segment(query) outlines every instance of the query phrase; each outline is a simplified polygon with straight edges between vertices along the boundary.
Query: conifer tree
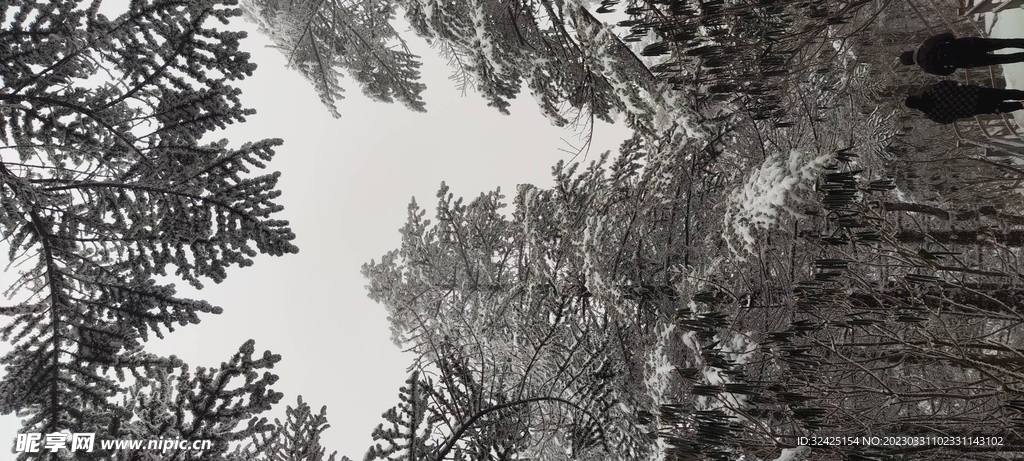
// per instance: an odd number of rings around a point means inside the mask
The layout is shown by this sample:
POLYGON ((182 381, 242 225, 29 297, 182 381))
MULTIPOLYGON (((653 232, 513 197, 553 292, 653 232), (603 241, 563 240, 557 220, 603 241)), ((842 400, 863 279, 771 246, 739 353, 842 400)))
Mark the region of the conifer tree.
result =
MULTIPOLYGON (((649 70, 681 89, 696 90, 713 100, 734 102, 742 106, 755 120, 776 119, 786 116, 790 106, 785 99, 797 84, 815 73, 829 72, 846 50, 832 42, 846 39, 857 26, 843 27, 869 2, 862 0, 844 2, 779 0, 766 2, 747 0, 728 2, 720 0, 629 0, 624 2, 630 18, 618 24, 631 29, 623 40, 630 42, 646 42, 640 54, 656 62, 649 70)), ((616 0, 606 2, 612 5, 620 2, 616 0)))
MULTIPOLYGON (((666 268, 680 263, 690 242, 678 237, 669 257, 658 243, 668 235, 686 235, 686 210, 671 212, 676 203, 666 196, 679 193, 686 179, 665 174, 680 157, 647 152, 639 136, 623 147, 623 156, 609 166, 606 156, 579 173, 576 166, 555 166, 555 186, 548 190, 522 185, 515 200, 515 211, 509 216, 496 212, 502 207, 498 191, 483 195, 466 205, 452 198, 446 186, 440 190, 436 224, 424 219, 425 211, 412 203, 400 249, 389 253, 382 262, 363 265, 371 296, 388 310, 396 344, 418 354, 424 374, 438 367, 477 385, 479 396, 468 399, 478 407, 458 403, 436 409, 440 417, 468 419, 472 407, 483 413, 506 403, 526 412, 521 416, 533 439, 517 442, 517 449, 539 459, 556 457, 575 446, 581 458, 596 452, 588 440, 622 448, 599 457, 635 456, 649 450, 623 412, 638 405, 636 387, 644 385, 642 350, 651 340, 643 334, 666 322, 675 308, 675 278, 666 268), (573 421, 584 409, 594 418, 573 421), (640 175, 640 161, 649 162, 647 171, 640 175)), ((680 154, 698 158, 703 141, 688 143, 680 154)), ((473 390, 471 385, 453 385, 439 378, 435 388, 473 390)), ((704 220, 699 226, 715 225, 715 221, 704 220)))
MULTIPOLYGON (((326 450, 320 443, 320 435, 331 426, 327 423, 326 406, 322 407, 319 413, 313 413, 311 407, 299 396, 295 407, 290 406, 286 408, 285 420, 283 423, 278 419, 273 420, 275 424, 272 431, 252 435, 253 443, 248 446, 233 453, 233 457, 240 459, 266 461, 335 461, 338 452, 335 452, 325 459, 326 450)), ((342 457, 342 461, 348 461, 348 457, 342 457)))
MULTIPOLYGON (((125 415, 114 412, 110 416, 110 426, 105 432, 107 436, 115 439, 212 441, 212 448, 199 450, 183 449, 161 450, 113 450, 109 452, 97 451, 94 455, 99 459, 131 460, 138 459, 186 460, 217 459, 227 455, 233 443, 293 429, 267 423, 267 419, 256 416, 268 410, 282 398, 282 394, 269 389, 279 377, 267 371, 282 359, 266 350, 261 357, 254 357, 254 341, 250 340, 228 361, 215 368, 198 367, 193 374, 186 365, 176 374, 161 372, 156 379, 138 382, 132 387, 119 408, 125 415)), ((80 460, 85 455, 76 453, 80 460)), ((268 457, 267 461, 281 458, 268 457)), ((294 412, 289 408, 289 417, 294 412)))
POLYGON ((366 452, 365 461, 379 460, 398 461, 486 459, 558 459, 571 451, 577 458, 587 452, 613 458, 618 455, 610 450, 604 429, 612 422, 600 415, 607 410, 607 394, 576 394, 569 390, 540 394, 534 389, 522 393, 521 383, 508 382, 516 377, 482 368, 456 345, 440 345, 439 360, 427 368, 418 363, 400 393, 400 403, 382 415, 387 422, 378 426, 372 433, 376 443, 366 452))
MULTIPOLYGON (((111 400, 126 391, 125 374, 143 386, 181 364, 175 357, 159 357, 144 351, 144 341, 180 326, 199 323, 201 315, 222 311, 206 302, 176 297, 173 285, 161 285, 155 278, 169 272, 199 288, 204 280, 222 281, 229 267, 250 265, 257 254, 281 255, 297 252, 288 223, 273 217, 283 208, 276 203, 278 173, 262 173, 281 140, 267 139, 231 148, 226 140, 209 142, 208 136, 254 112, 243 107, 231 82, 250 75, 255 67, 237 46, 245 34, 210 27, 241 14, 234 0, 135 0, 116 19, 98 12, 100 1, 0 1, 5 26, 0 33, 0 200, 0 232, 10 247, 9 259, 22 270, 7 294, 21 299, 0 309, 11 321, 0 333, 15 349, 1 359, 7 371, 0 382, 0 413, 25 416, 23 431, 49 433, 64 430, 105 434, 112 416, 124 413, 111 400)), ((263 403, 237 411, 257 411, 263 403)))
POLYGON ((247 17, 271 38, 288 59, 289 65, 307 77, 333 116, 339 116, 334 103, 342 97, 341 70, 346 70, 372 99, 388 102, 396 100, 417 111, 426 109, 420 95, 424 87, 419 81, 419 58, 408 51, 403 38, 390 23, 400 9, 415 34, 427 40, 448 61, 457 89, 475 88, 492 107, 507 115, 511 100, 517 97, 525 86, 537 102, 543 114, 558 126, 591 124, 597 119, 611 122, 613 113, 623 113, 631 126, 649 131, 657 112, 688 112, 665 97, 666 85, 659 83, 632 51, 580 1, 501 2, 492 0, 407 0, 370 3, 344 0, 245 0, 247 17))
POLYGON ((434 448, 431 443, 430 436, 433 431, 432 427, 440 422, 439 415, 432 412, 429 406, 429 398, 435 392, 432 380, 422 378, 418 371, 414 371, 406 381, 406 385, 400 389, 400 403, 387 411, 382 416, 389 425, 387 428, 382 422, 373 430, 372 437, 377 443, 370 447, 364 458, 365 461, 377 459, 393 461, 427 459, 434 448))
POLYGON ((340 81, 344 75, 343 70, 361 85, 365 95, 374 100, 388 103, 398 101, 414 111, 424 111, 426 105, 420 96, 425 86, 418 82, 420 62, 408 49, 403 39, 390 23, 395 14, 395 5, 391 2, 374 2, 339 0, 314 1, 310 0, 252 0, 243 3, 247 19, 257 23, 260 31, 269 36, 288 59, 288 67, 298 70, 313 86, 334 118, 340 116, 334 103, 344 97, 340 81))

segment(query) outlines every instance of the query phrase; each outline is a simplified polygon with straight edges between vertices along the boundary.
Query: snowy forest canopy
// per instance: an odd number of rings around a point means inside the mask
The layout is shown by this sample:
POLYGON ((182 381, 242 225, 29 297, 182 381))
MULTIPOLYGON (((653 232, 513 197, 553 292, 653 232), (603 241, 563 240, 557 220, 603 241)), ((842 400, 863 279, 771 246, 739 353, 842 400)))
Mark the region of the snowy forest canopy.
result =
MULTIPOLYGON (((621 116, 636 134, 619 148, 585 165, 560 163, 553 168, 554 187, 520 186, 510 198, 495 189, 466 202, 442 184, 431 212, 412 202, 398 248, 363 266, 370 297, 388 310, 393 342, 417 355, 397 404, 384 413, 364 460, 663 459, 1006 459, 1024 451, 1020 306, 1024 305, 1018 256, 1024 243, 1024 217, 1018 188, 1024 173, 1013 159, 962 145, 954 132, 903 113, 897 102, 935 79, 894 65, 897 53, 929 36, 928 26, 956 13, 952 3, 921 12, 912 3, 876 1, 605 1, 597 6, 574 1, 407 0, 403 1, 145 0, 112 19, 98 12, 99 2, 1 1, 0 69, 0 226, 13 262, 27 268, 7 294, 23 297, 0 311, 11 319, 0 335, 16 348, 1 359, 0 410, 24 417, 25 432, 94 432, 105 439, 214 439, 214 450, 157 454, 130 450, 84 454, 75 459, 322 460, 326 416, 301 400, 273 425, 261 416, 284 397, 273 389, 275 353, 257 354, 252 340, 220 367, 202 368, 146 352, 145 342, 222 310, 203 301, 180 298, 156 277, 172 274, 197 287, 262 254, 281 256, 297 251, 289 224, 279 219, 277 173, 264 172, 281 140, 201 141, 250 114, 233 83, 255 70, 238 44, 244 35, 217 26, 244 15, 271 37, 335 115, 347 78, 376 100, 424 110, 418 62, 393 24, 399 14, 449 60, 458 89, 477 89, 500 112, 525 89, 554 124, 584 126, 621 116), (985 444, 800 447, 800 436, 970 437, 985 444), (104 84, 90 78, 99 73, 115 76, 104 84), (612 28, 601 15, 622 15, 612 28)), ((976 25, 965 18, 960 32, 974 34, 976 25)))
MULTIPOLYGON (((604 2, 593 13, 583 4, 539 2, 536 15, 488 15, 484 4, 467 2, 466 11, 481 8, 485 41, 461 40, 453 21, 418 1, 401 4, 409 21, 431 24, 420 34, 450 45, 470 58, 453 62, 455 72, 478 72, 505 55, 520 58, 517 70, 540 66, 551 49, 501 37, 498 30, 537 30, 547 38, 572 30, 576 52, 568 62, 583 69, 601 69, 598 81, 572 82, 604 97, 637 133, 616 152, 588 165, 556 165, 552 189, 523 185, 512 195, 510 214, 499 190, 462 202, 443 185, 432 217, 414 201, 398 249, 364 266, 372 298, 387 307, 395 343, 422 357, 402 399, 421 391, 427 417, 405 426, 434 436, 415 440, 395 431, 374 435, 391 447, 418 447, 421 459, 463 459, 444 450, 456 437, 469 459, 889 459, 1003 459, 1021 451, 1020 308, 1024 303, 1017 260, 1023 241, 1019 183, 1024 176, 1012 158, 965 146, 953 131, 905 114, 898 102, 935 78, 894 64, 898 53, 919 43, 956 10, 919 12, 908 2, 604 2), (806 436, 855 438, 856 445, 806 447, 798 442, 806 436), (588 19, 618 8, 627 13, 617 33, 588 19), (491 412, 501 412, 500 432, 464 430, 491 412), (859 436, 918 437, 915 444, 863 445, 859 436), (924 437, 971 436, 972 444, 921 443, 924 437)), ((604 114, 596 102, 553 97, 537 102, 555 101, 593 118, 604 114)), ((967 21, 957 33, 977 34, 978 25, 967 21)), ((298 50, 318 36, 293 36, 298 50)), ((978 127, 966 126, 960 136, 977 136, 978 127)))

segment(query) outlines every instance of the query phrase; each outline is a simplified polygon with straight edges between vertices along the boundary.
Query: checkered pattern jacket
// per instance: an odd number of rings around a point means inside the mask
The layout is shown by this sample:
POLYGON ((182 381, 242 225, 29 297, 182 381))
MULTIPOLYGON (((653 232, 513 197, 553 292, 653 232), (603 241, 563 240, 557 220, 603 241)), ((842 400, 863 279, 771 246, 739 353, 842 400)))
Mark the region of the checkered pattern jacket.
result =
POLYGON ((984 113, 980 104, 982 88, 974 85, 963 85, 958 82, 946 80, 935 84, 921 96, 931 108, 924 111, 925 115, 933 121, 944 124, 952 123, 959 119, 967 118, 984 113))

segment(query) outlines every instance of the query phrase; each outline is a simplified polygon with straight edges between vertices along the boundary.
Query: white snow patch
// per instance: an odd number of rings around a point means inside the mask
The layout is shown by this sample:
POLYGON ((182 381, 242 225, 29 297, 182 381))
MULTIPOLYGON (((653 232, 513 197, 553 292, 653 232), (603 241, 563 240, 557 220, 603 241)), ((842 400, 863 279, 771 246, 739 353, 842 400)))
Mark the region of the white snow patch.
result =
POLYGON ((667 402, 664 397, 671 378, 671 373, 676 367, 668 360, 667 353, 667 345, 676 328, 674 324, 671 324, 662 330, 658 341, 654 349, 648 356, 645 369, 645 383, 648 393, 654 401, 654 405, 659 405, 667 402))
POLYGON ((725 384, 727 380, 721 373, 719 369, 714 367, 707 367, 703 370, 703 374, 706 382, 711 385, 718 385, 725 384))
POLYGON ((752 356, 757 349, 758 344, 752 340, 747 334, 734 333, 726 344, 722 347, 722 351, 726 354, 728 358, 738 364, 745 364, 752 356))
POLYGON ((692 331, 688 331, 681 336, 684 345, 691 349, 694 353, 699 355, 701 349, 696 340, 696 332, 692 331))
POLYGON ((490 37, 484 32, 485 28, 486 15, 482 1, 477 1, 472 3, 471 18, 476 33, 475 38, 476 43, 483 55, 487 65, 493 68, 493 74, 502 74, 502 65, 496 57, 494 50, 494 46, 490 37))
POLYGON ((755 241, 754 232, 759 229, 768 229, 775 225, 782 210, 793 216, 797 213, 786 205, 792 198, 795 191, 806 188, 812 183, 825 165, 831 158, 831 154, 823 154, 819 155, 794 149, 790 151, 787 158, 786 154, 776 154, 765 160, 762 166, 750 175, 744 185, 734 190, 729 199, 725 220, 726 229, 739 239, 739 248, 734 247, 732 239, 726 239, 730 249, 738 258, 744 253, 751 252, 755 241))
POLYGON ((802 459, 807 454, 811 451, 810 447, 806 446, 801 446, 794 448, 789 448, 783 449, 779 457, 773 461, 798 461, 802 459))
MULTIPOLYGON (((1018 8, 1002 11, 996 14, 989 13, 985 15, 987 30, 991 26, 990 34, 991 38, 1017 38, 1024 37, 1024 9, 1018 8)), ((1013 89, 1024 89, 1024 63, 1002 64, 1003 73, 1006 83, 1006 88, 1013 89)), ((1024 111, 1017 111, 1013 114, 1018 126, 1024 127, 1024 111)), ((1013 53, 1021 51, 1017 49, 1002 49, 994 52, 1000 54, 1013 53)))

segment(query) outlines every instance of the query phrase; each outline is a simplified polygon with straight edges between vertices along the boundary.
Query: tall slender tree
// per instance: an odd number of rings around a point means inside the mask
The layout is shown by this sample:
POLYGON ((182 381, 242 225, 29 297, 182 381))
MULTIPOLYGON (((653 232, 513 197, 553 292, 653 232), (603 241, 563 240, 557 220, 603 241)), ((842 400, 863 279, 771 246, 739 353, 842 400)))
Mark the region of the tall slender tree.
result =
MULTIPOLYGON (((363 267, 371 297, 387 308, 396 344, 416 353, 424 376, 443 368, 433 386, 452 392, 476 389, 474 412, 462 404, 443 405, 434 410, 443 421, 459 420, 435 440, 449 440, 462 423, 481 421, 490 412, 506 412, 506 403, 525 413, 502 420, 521 420, 530 436, 502 449, 539 459, 557 458, 572 450, 578 458, 642 456, 650 450, 628 413, 649 404, 641 389, 646 386, 643 359, 652 345, 651 332, 668 323, 679 301, 678 278, 691 246, 704 238, 697 229, 713 228, 720 220, 689 218, 690 209, 679 204, 686 194, 687 177, 671 175, 683 158, 697 166, 706 161, 708 147, 723 140, 682 141, 661 146, 645 146, 639 135, 624 145, 620 159, 610 163, 606 155, 585 169, 559 164, 553 170, 555 186, 547 189, 521 185, 511 215, 499 213, 501 196, 496 190, 466 204, 453 198, 447 187, 440 189, 435 225, 414 202, 402 232, 402 247, 363 267), (597 448, 604 443, 619 449, 606 453, 597 448), (694 239, 675 238, 689 230, 694 230, 694 239), (468 384, 452 385, 455 374, 468 384)), ((449 456, 458 444, 438 456, 449 456)), ((696 254, 689 261, 704 263, 696 254)), ((694 206, 701 200, 693 193, 694 206)))
POLYGON ((145 353, 144 341, 201 320, 201 315, 222 312, 218 306, 176 296, 174 286, 156 282, 169 271, 198 288, 204 280, 223 281, 229 267, 250 265, 257 254, 281 255, 297 252, 288 222, 273 217, 283 209, 276 201, 278 173, 262 174, 281 140, 267 139, 231 148, 226 140, 210 142, 208 137, 229 124, 243 121, 254 111, 243 107, 231 82, 250 75, 255 67, 237 46, 245 34, 210 27, 242 14, 233 0, 135 0, 115 19, 99 13, 100 1, 0 1, 4 26, 0 33, 0 199, 0 232, 10 247, 9 260, 22 269, 7 294, 20 299, 0 311, 12 320, 0 333, 15 349, 0 359, 7 371, 0 381, 0 413, 24 416, 24 431, 48 433, 64 430, 109 435, 110 419, 125 412, 111 401, 126 392, 125 373, 142 386, 182 363, 178 359, 145 353))

